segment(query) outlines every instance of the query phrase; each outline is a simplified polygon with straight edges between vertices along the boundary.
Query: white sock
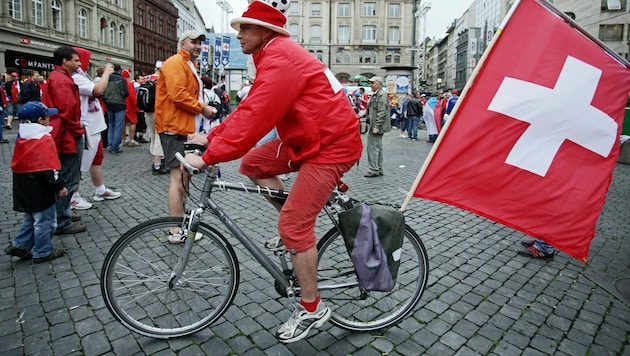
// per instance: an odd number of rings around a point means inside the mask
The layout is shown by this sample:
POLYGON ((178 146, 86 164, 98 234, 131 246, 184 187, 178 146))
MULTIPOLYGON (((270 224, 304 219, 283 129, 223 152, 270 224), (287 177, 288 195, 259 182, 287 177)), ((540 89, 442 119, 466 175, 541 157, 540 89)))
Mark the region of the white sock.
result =
POLYGON ((101 195, 105 193, 107 189, 105 185, 95 186, 95 192, 97 195, 101 195))

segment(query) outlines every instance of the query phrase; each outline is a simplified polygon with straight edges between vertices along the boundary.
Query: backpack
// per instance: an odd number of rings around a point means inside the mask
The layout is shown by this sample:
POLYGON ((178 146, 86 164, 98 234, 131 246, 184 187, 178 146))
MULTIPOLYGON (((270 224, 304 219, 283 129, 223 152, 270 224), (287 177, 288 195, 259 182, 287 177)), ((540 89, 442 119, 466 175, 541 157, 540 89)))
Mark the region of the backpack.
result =
POLYGON ((222 104, 222 102, 219 96, 220 95, 217 95, 215 91, 211 90, 204 89, 204 98, 205 104, 212 106, 219 112, 221 108, 222 104))
POLYGON ((368 291, 388 291, 393 289, 397 278, 404 233, 404 216, 402 212, 392 207, 380 205, 370 205, 363 203, 338 214, 340 229, 347 249, 356 271, 360 286, 368 291))
POLYGON ((118 80, 110 80, 108 83, 106 88, 103 94, 103 99, 106 105, 108 106, 112 104, 126 105, 126 102, 122 86, 123 85, 127 86, 125 82, 118 80))
POLYGON ((138 88, 137 97, 137 105, 138 109, 147 112, 154 112, 155 108, 156 84, 156 80, 147 80, 138 88))

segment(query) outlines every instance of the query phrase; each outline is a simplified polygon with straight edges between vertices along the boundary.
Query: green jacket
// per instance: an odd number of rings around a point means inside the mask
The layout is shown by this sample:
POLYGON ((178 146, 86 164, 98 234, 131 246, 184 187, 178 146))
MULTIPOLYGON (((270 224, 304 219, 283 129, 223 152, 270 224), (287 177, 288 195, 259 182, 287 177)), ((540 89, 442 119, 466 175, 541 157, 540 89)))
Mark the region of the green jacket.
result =
MULTIPOLYGON (((371 128, 379 128, 379 134, 382 134, 391 130, 391 123, 389 113, 390 112, 388 96, 386 92, 383 88, 380 88, 372 95, 368 103, 368 112, 371 128)), ((369 133, 372 133, 371 129, 369 133)))

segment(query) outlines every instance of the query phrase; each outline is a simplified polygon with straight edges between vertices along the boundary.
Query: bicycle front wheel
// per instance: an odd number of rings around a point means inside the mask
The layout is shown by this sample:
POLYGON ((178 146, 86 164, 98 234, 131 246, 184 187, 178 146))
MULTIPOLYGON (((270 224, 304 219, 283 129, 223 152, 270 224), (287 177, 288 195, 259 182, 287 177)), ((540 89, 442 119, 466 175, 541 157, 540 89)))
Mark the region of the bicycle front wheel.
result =
POLYGON ((121 236, 114 244, 105 258, 101 273, 101 292, 107 307, 116 319, 129 329, 145 336, 164 339, 189 335, 207 327, 223 315, 233 300, 237 291, 239 276, 239 270, 237 258, 232 247, 218 231, 204 223, 200 224, 198 233, 202 234, 200 239, 194 242, 183 273, 176 283, 172 283, 173 272, 184 251, 184 244, 168 244, 168 230, 182 226, 182 218, 172 217, 165 217, 148 221, 133 228, 121 236))
POLYGON ((418 302, 426 286, 428 278, 428 256, 425 248, 420 238, 409 226, 405 225, 401 259, 396 283, 393 289, 388 292, 365 291, 359 286, 357 276, 352 262, 345 246, 344 239, 336 228, 330 229, 317 245, 319 257, 318 268, 318 286, 321 297, 332 310, 331 322, 339 327, 354 331, 369 331, 381 329, 394 325, 400 321, 411 312, 418 302))

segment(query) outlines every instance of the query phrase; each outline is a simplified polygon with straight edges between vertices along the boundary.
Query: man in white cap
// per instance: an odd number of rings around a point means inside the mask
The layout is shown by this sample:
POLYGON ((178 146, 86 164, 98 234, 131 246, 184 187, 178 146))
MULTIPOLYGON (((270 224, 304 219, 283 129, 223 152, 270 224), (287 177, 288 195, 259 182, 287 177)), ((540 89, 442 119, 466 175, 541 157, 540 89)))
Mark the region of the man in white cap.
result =
POLYGON ((370 125, 368 132, 367 144, 368 164, 368 172, 363 176, 369 178, 383 176, 383 155, 382 138, 384 133, 391 130, 391 123, 389 115, 390 107, 387 93, 383 88, 383 78, 379 76, 375 76, 369 79, 373 93, 368 103, 368 114, 370 125))
MULTIPOLYGON (((242 16, 231 21, 245 54, 251 54, 256 68, 256 79, 247 96, 222 124, 214 128, 207 137, 193 135, 190 140, 209 145, 203 156, 187 155, 186 160, 195 167, 203 168, 221 162, 229 161, 242 157, 240 171, 259 185, 276 189, 286 189, 277 175, 299 171, 286 201, 269 200, 280 211, 278 231, 285 250, 289 252, 294 270, 299 281, 301 298, 289 320, 280 327, 276 334, 280 341, 286 343, 298 341, 306 337, 311 329, 321 327, 330 317, 331 311, 319 297, 317 286, 317 260, 316 239, 314 227, 316 219, 343 175, 357 162, 361 155, 362 145, 355 112, 347 100, 343 88, 328 68, 290 38, 290 33, 283 27, 287 20, 282 10, 264 1, 258 0, 252 2, 242 16), (275 126, 279 137, 252 149, 254 145, 275 126)), ((281 1, 274 2, 278 6, 283 6, 281 1)))
MULTIPOLYGON (((201 54, 201 45, 206 36, 201 32, 193 30, 182 32, 179 38, 180 51, 164 61, 160 70, 160 78, 157 82, 156 87, 155 118, 155 129, 159 135, 164 152, 165 164, 170 170, 170 179, 167 197, 169 216, 184 217, 184 202, 188 188, 188 177, 182 175, 179 169, 180 163, 175 157, 176 152, 184 153, 184 144, 188 135, 195 132, 195 116, 200 115, 210 117, 216 113, 216 109, 204 103, 202 82, 197 74, 196 59, 201 54)), ((183 243, 185 238, 180 230, 170 231, 169 243, 183 243)))

